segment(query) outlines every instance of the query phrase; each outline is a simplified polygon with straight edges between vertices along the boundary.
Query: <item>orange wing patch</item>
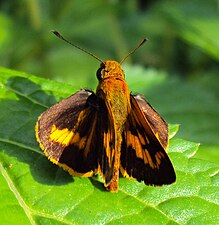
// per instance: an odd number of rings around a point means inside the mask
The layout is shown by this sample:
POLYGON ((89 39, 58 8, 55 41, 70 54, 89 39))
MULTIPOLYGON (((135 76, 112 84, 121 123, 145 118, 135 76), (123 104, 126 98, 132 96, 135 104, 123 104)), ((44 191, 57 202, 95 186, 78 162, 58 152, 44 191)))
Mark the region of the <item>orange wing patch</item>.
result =
POLYGON ((53 124, 51 131, 50 137, 51 141, 53 141, 60 144, 64 146, 68 146, 71 142, 72 139, 74 135, 73 131, 68 130, 67 128, 61 129, 61 130, 57 128, 55 124, 53 124))

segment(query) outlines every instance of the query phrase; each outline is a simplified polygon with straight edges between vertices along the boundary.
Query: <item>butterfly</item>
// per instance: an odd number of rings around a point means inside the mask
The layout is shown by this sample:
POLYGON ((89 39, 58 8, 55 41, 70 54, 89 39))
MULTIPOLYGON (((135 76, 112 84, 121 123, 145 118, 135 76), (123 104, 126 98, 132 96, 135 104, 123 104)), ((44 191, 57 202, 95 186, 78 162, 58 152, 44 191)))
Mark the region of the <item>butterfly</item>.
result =
MULTIPOLYGON (((176 178, 175 171, 166 151, 168 144, 168 125, 150 104, 140 95, 132 95, 130 92, 124 77, 125 76, 120 63, 116 61, 110 60, 102 61, 91 53, 76 46, 76 47, 86 52, 102 62, 96 74, 99 83, 95 92, 83 89, 49 108, 39 116, 36 126, 36 136, 41 148, 50 161, 65 169, 73 176, 90 177, 98 173, 103 177, 106 189, 112 192, 118 191, 119 176, 120 172, 124 177, 137 179, 139 182, 143 181, 147 185, 153 185, 158 186, 175 182, 176 178)), ((55 35, 74 46, 76 45, 69 42, 58 32, 54 31, 55 35)), ((131 54, 145 42, 145 39, 130 53, 131 54)), ((127 58, 125 57, 122 62, 127 58)))

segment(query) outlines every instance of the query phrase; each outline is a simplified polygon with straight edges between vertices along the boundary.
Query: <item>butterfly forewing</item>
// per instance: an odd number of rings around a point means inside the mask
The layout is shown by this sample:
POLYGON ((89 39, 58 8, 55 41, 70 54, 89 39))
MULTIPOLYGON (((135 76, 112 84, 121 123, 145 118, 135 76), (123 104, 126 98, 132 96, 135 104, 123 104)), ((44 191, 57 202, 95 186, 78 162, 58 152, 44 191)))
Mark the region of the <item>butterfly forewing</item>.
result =
POLYGON ((71 174, 75 176, 91 176, 99 171, 104 178, 106 187, 110 183, 113 174, 115 147, 115 134, 114 123, 110 111, 107 107, 105 101, 89 91, 81 90, 73 95, 50 108, 40 116, 37 125, 37 138, 42 148, 47 156, 51 161, 67 170, 71 174))
POLYGON ((98 148, 97 125, 98 108, 95 94, 89 91, 81 90, 68 98, 63 100, 50 108, 40 116, 36 127, 37 131, 37 138, 42 148, 49 159, 56 164, 60 165, 72 175, 89 176, 98 170, 97 153, 98 148))
MULTIPOLYGON (((127 177, 133 177, 140 181, 144 181, 148 185, 160 185, 173 183, 175 180, 175 173, 171 162, 163 146, 166 142, 162 144, 159 139, 160 132, 156 133, 156 125, 154 125, 155 128, 150 124, 145 115, 147 115, 146 108, 150 107, 146 101, 143 105, 146 107, 142 110, 140 105, 132 95, 131 97, 131 111, 128 116, 123 134, 123 140, 121 148, 121 162, 120 169, 123 175, 127 177)), ((153 109, 150 109, 150 113, 154 111, 153 109)))

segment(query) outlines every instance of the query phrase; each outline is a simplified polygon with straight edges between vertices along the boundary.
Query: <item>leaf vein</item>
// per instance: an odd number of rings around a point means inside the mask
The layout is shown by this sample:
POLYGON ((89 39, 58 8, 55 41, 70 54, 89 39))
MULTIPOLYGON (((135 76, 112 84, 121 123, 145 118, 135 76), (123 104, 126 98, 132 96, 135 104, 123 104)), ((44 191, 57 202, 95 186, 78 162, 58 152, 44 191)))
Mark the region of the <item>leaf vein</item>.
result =
POLYGON ((13 183, 10 177, 7 173, 3 166, 2 165, 1 163, 0 165, 0 169, 2 173, 2 174, 7 182, 10 189, 14 194, 21 207, 22 207, 29 220, 31 224, 35 225, 35 222, 31 214, 31 209, 28 207, 19 193, 17 189, 13 183))

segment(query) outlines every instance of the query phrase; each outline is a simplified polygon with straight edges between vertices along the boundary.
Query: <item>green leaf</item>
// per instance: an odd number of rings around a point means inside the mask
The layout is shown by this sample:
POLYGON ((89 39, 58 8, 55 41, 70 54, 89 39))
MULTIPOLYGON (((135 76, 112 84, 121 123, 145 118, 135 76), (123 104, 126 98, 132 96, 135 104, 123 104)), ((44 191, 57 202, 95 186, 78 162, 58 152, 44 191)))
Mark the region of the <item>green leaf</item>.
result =
MULTIPOLYGON (((198 144, 180 139, 171 139, 168 151, 176 171, 177 179, 176 183, 167 186, 157 187, 147 186, 134 180, 119 178, 119 193, 110 193, 105 190, 102 183, 94 178, 73 177, 63 170, 49 161, 40 149, 35 139, 34 127, 38 116, 48 107, 78 90, 69 85, 47 80, 8 69, 0 68, 0 164, 0 187, 2 192, 0 217, 3 224, 105 224, 218 224, 219 218, 218 214, 219 206, 219 169, 216 164, 191 157, 198 151, 198 144)), ((170 126, 172 137, 177 131, 177 126, 170 126)))
POLYGON ((174 137, 178 131, 179 129, 179 124, 169 124, 169 137, 170 139, 174 137))
MULTIPOLYGON (((0 165, 0 169, 1 173, 0 178, 0 189, 1 193, 0 197, 1 207, 4 211, 4 213, 1 213, 1 224, 16 224, 19 220, 21 224, 28 224, 28 217, 25 213, 24 210, 24 205, 22 199, 19 195, 19 193, 18 192, 16 196, 14 192, 15 188, 13 184, 13 183, 8 175, 5 171, 1 164, 0 165), (19 205, 19 201, 17 201, 17 198, 21 200, 19 205), (21 206, 20 204, 22 204, 22 208, 21 206)), ((10 168, 11 166, 12 165, 7 166, 10 168)), ((31 217, 30 220, 31 222, 31 217)))

